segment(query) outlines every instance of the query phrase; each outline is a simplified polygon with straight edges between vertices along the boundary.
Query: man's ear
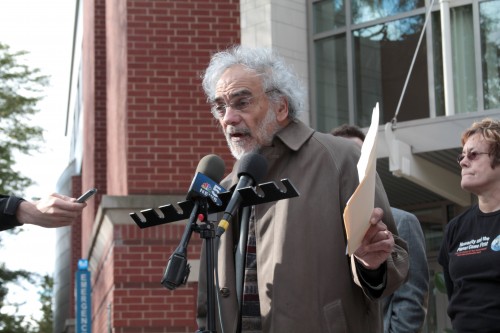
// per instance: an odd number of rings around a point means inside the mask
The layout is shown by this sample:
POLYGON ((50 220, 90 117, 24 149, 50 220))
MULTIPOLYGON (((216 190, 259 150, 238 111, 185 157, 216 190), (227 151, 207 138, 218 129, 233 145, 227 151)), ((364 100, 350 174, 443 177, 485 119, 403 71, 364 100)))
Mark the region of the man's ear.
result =
POLYGON ((281 123, 286 122, 288 119, 289 112, 288 107, 288 100, 284 97, 282 97, 280 102, 279 103, 278 108, 276 111, 276 117, 278 122, 281 123))

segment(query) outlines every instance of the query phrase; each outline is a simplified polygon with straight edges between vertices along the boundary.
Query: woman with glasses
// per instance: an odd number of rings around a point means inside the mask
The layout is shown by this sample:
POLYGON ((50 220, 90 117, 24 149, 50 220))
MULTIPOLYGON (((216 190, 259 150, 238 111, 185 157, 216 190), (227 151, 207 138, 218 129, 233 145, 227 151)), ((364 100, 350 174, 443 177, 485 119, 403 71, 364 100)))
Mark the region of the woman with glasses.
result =
POLYGON ((500 184, 500 121, 487 118, 475 123, 464 132, 461 139, 463 150, 457 159, 462 171, 461 188, 477 196, 477 203, 461 214, 450 221, 447 225, 438 260, 443 267, 449 303, 448 312, 455 332, 498 332, 500 328, 500 184))

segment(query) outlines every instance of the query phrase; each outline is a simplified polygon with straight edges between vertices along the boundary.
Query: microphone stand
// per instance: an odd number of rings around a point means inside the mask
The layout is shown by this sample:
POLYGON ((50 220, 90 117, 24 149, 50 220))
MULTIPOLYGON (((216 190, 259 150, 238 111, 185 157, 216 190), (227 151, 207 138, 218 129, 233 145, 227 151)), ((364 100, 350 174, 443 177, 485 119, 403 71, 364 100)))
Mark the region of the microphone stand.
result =
POLYGON ((207 267, 206 275, 207 293, 207 330, 198 330, 197 333, 216 333, 215 309, 216 301, 214 278, 214 252, 215 226, 214 222, 208 221, 208 203, 206 197, 201 197, 194 201, 194 205, 182 237, 180 243, 170 258, 165 271, 161 284, 168 289, 173 290, 179 286, 186 283, 190 272, 190 266, 187 262, 187 248, 193 231, 199 233, 201 238, 204 239, 205 251, 207 267), (201 221, 206 222, 200 225, 196 221, 201 221))
POLYGON ((243 295, 244 275, 246 262, 246 258, 249 222, 250 217, 252 208, 247 206, 242 209, 242 215, 240 225, 240 234, 237 249, 235 255, 235 268, 236 286, 236 290, 238 305, 238 328, 237 332, 241 332, 241 315, 243 300, 243 295))
MULTIPOLYGON (((203 197, 193 200, 182 201, 177 203, 179 210, 170 204, 158 207, 162 214, 160 215, 152 208, 139 211, 142 216, 133 211, 130 215, 139 228, 146 228, 181 220, 189 219, 180 244, 170 259, 161 284, 171 290, 186 282, 190 271, 190 266, 187 262, 187 246, 193 231, 199 233, 201 238, 205 240, 205 259, 207 264, 206 273, 207 299, 207 329, 201 328, 195 333, 216 333, 216 292, 214 280, 215 269, 214 264, 214 240, 216 236, 215 222, 208 221, 208 214, 222 212, 231 200, 232 192, 220 192, 217 197, 222 201, 218 204, 203 197), (198 220, 205 223, 196 224, 198 220)), ((280 181, 286 190, 281 189, 273 182, 262 183, 254 187, 248 186, 238 190, 242 198, 241 208, 299 196, 299 192, 287 178, 280 181), (258 194, 256 190, 257 186, 260 190, 258 194)), ((242 291, 240 285, 238 293, 239 303, 241 303, 242 291)), ((242 273, 238 278, 242 284, 242 273)), ((243 251, 238 254, 244 259, 243 251)), ((239 269, 243 268, 239 263, 239 269)))
POLYGON ((216 333, 216 320, 215 322, 216 314, 215 310, 216 308, 216 299, 214 277, 214 250, 215 228, 215 223, 208 221, 208 207, 206 198, 204 198, 201 208, 204 218, 203 220, 205 223, 201 225, 196 225, 195 230, 200 234, 200 238, 204 239, 205 251, 205 258, 207 267, 206 270, 207 304, 207 329, 198 329, 196 333, 216 333))

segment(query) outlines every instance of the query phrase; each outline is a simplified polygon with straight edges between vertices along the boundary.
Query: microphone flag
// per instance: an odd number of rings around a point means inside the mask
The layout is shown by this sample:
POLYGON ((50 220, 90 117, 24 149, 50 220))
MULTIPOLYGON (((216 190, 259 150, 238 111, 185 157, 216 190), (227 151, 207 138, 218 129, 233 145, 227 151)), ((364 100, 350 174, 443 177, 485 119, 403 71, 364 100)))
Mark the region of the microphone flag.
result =
POLYGON ((211 199, 218 206, 222 205, 222 201, 219 197, 219 193, 227 191, 224 188, 207 176, 200 172, 198 172, 192 182, 190 188, 188 195, 188 199, 198 196, 207 197, 211 199))

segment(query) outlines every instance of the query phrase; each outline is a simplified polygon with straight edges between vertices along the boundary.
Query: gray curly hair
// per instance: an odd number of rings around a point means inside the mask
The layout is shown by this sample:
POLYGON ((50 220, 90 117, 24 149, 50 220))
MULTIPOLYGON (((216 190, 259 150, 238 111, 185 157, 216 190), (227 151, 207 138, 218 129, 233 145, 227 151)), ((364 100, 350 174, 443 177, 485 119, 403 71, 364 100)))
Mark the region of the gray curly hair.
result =
POLYGON ((223 51, 219 52, 213 55, 205 72, 202 76, 202 85, 208 101, 211 102, 215 99, 215 91, 217 82, 226 69, 235 65, 242 65, 258 74, 262 79, 264 91, 274 91, 268 95, 272 101, 277 101, 283 96, 287 99, 289 107, 289 119, 294 120, 305 110, 305 100, 306 92, 299 78, 293 69, 287 65, 283 58, 269 48, 251 48, 238 45, 223 51))

